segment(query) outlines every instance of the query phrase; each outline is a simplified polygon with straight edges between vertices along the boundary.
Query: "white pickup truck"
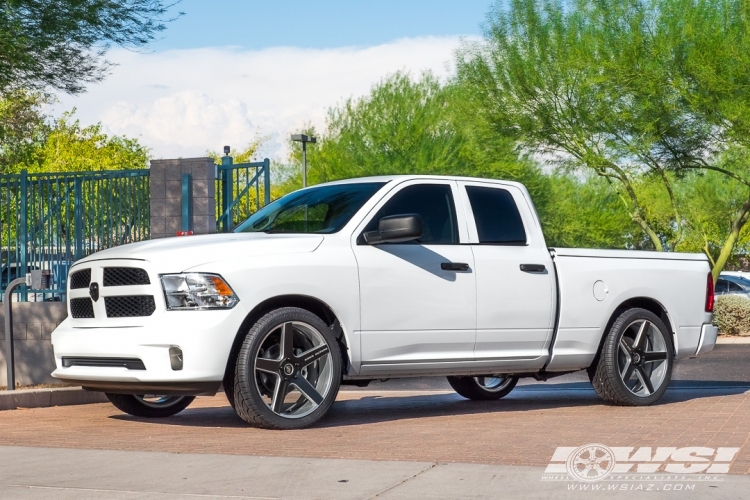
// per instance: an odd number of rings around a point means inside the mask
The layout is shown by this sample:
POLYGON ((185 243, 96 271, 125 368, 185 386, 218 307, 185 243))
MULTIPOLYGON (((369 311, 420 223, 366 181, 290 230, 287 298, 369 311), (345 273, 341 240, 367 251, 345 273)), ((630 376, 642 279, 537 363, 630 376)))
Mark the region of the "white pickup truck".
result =
POLYGON ((56 365, 53 377, 106 393, 114 405, 126 413, 147 417, 172 416, 189 405, 196 395, 214 394, 222 387, 238 415, 252 425, 282 429, 306 427, 321 418, 332 405, 341 384, 364 384, 373 379, 420 376, 446 376, 457 393, 471 399, 497 399, 509 394, 520 377, 547 378, 586 369, 597 392, 608 402, 619 405, 646 405, 656 402, 668 387, 674 360, 696 356, 714 348, 718 329, 711 325, 714 293, 708 262, 702 254, 566 249, 548 249, 528 191, 518 183, 482 179, 423 176, 395 176, 355 179, 324 184, 291 193, 261 209, 230 233, 151 240, 101 251, 77 262, 70 270, 67 289, 69 316, 52 334, 56 365))

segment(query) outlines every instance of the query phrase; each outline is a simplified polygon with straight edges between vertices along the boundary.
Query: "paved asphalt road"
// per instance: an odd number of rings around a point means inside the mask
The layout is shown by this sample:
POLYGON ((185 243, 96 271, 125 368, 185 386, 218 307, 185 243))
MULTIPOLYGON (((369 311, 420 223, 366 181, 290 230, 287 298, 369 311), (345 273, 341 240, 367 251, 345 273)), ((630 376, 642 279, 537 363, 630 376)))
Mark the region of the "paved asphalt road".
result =
MULTIPOLYGON (((686 359, 675 363, 673 370, 673 381, 680 382, 674 385, 681 386, 688 382, 695 382, 699 385, 714 385, 718 382, 722 385, 733 385, 739 383, 750 385, 750 344, 717 344, 713 351, 693 359, 686 359)), ((399 379, 373 382, 364 389, 381 391, 392 390, 452 390, 445 377, 428 377, 422 378, 399 379)), ((546 382, 539 382, 531 378, 521 380, 518 386, 551 384, 580 383, 589 384, 586 373, 583 371, 551 379, 546 382)), ((354 386, 346 386, 345 390, 358 389, 354 386)))

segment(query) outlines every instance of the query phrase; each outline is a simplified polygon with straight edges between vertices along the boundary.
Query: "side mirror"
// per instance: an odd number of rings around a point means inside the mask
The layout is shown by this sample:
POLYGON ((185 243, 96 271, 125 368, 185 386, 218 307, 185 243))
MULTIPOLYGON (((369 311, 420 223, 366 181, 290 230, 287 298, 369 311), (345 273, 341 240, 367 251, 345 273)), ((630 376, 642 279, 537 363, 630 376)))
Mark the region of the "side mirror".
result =
POLYGON ((381 218, 378 223, 378 230, 364 233, 364 239, 367 244, 374 245, 385 243, 394 243, 410 241, 421 237, 423 233, 422 217, 418 214, 406 214, 391 216, 381 218))

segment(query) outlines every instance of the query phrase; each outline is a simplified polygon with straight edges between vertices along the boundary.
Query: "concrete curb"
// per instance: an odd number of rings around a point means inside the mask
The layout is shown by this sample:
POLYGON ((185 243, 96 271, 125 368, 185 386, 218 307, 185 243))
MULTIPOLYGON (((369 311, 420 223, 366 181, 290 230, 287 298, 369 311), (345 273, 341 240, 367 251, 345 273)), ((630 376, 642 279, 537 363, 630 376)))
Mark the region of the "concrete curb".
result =
POLYGON ((105 393, 86 391, 79 387, 64 387, 62 388, 53 388, 22 390, 4 391, 0 391, 0 411, 5 410, 11 410, 19 408, 36 408, 58 406, 76 405, 107 402, 108 400, 104 394, 105 393))
POLYGON ((718 336, 716 344, 750 344, 750 336, 718 336))

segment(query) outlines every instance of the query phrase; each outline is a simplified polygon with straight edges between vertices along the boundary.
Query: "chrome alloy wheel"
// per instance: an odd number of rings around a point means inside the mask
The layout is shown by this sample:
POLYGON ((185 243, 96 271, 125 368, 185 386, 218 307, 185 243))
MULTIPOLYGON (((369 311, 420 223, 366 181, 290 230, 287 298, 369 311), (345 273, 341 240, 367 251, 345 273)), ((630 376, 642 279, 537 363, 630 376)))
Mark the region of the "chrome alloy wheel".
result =
POLYGON ((133 395, 141 404, 150 408, 167 408, 175 405, 184 400, 184 396, 175 396, 153 395, 133 395))
POLYGON ((257 389, 268 408, 279 416, 292 419, 305 417, 311 413, 324 401, 332 386, 332 360, 330 350, 322 334, 314 327, 304 322, 293 321, 284 323, 267 334, 263 340, 254 362, 255 380, 257 389))
POLYGON ((499 392, 504 390, 513 382, 513 378, 508 376, 497 376, 493 377, 489 376, 482 376, 480 377, 473 377, 477 384, 486 391, 491 392, 499 392))
POLYGON ((667 343, 661 330, 648 320, 640 319, 630 324, 624 330, 619 342, 617 358, 618 368, 621 378, 628 390, 635 395, 640 397, 649 396, 659 389, 665 380, 668 365, 666 361, 668 356, 667 343))

